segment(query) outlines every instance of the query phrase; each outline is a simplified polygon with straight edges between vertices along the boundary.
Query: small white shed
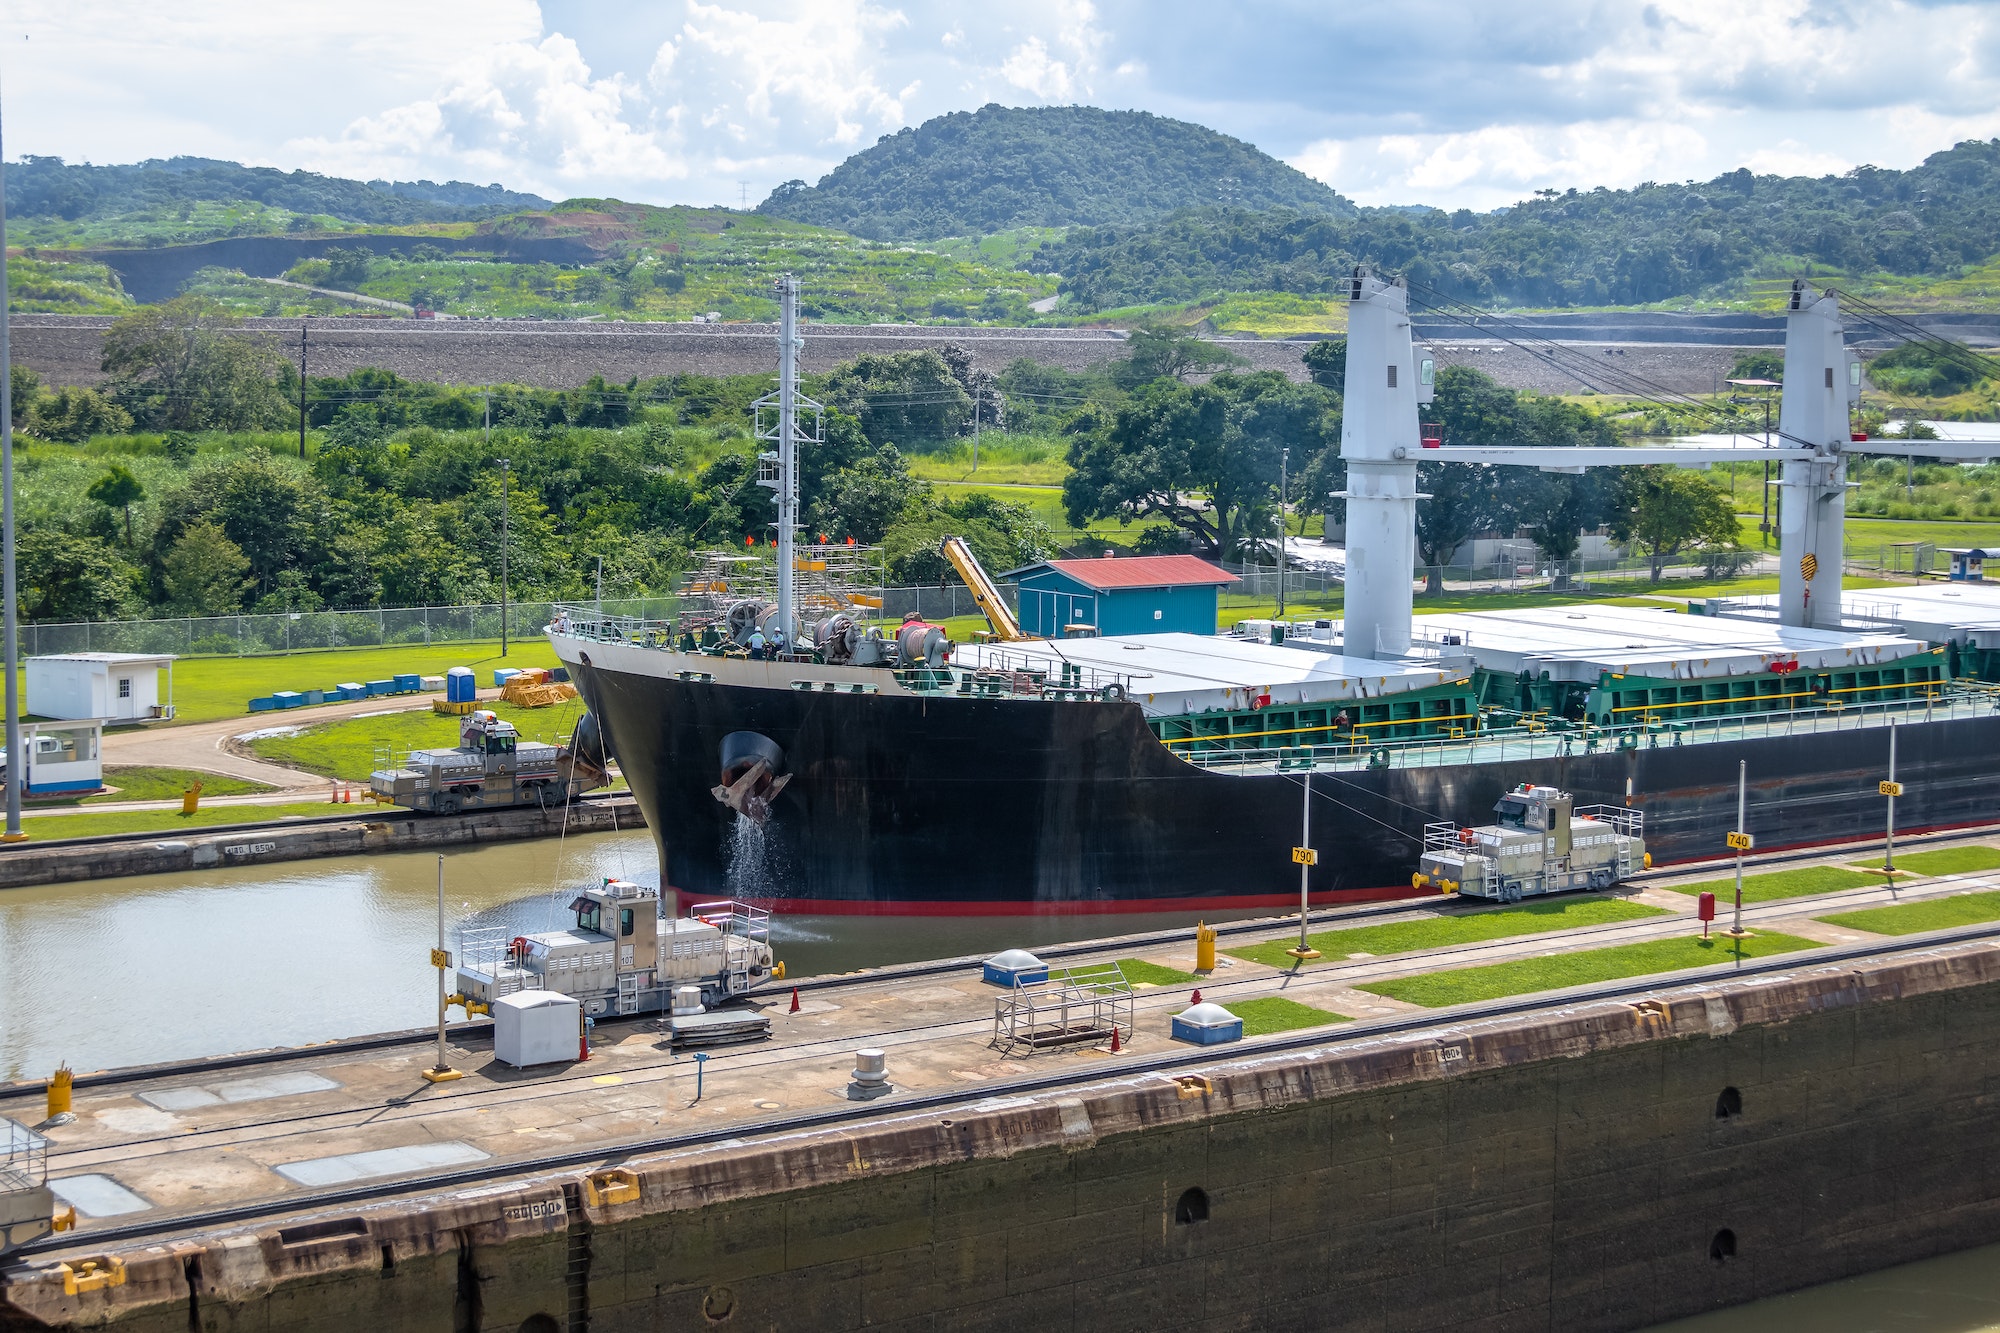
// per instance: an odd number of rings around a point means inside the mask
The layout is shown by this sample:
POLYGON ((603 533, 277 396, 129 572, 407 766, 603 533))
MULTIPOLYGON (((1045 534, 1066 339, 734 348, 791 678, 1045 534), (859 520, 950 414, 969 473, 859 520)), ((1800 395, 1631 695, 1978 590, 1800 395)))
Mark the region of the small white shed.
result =
POLYGON ((174 656, 103 652, 87 652, 26 658, 26 711, 42 717, 65 720, 100 719, 114 722, 170 719, 174 715, 172 679, 174 656), (160 701, 159 668, 167 671, 166 703, 160 701))
POLYGON ((551 991, 522 991, 499 997, 492 1002, 495 1058, 507 1064, 520 1068, 559 1062, 574 1062, 579 1055, 582 1026, 581 1003, 573 997, 551 991))

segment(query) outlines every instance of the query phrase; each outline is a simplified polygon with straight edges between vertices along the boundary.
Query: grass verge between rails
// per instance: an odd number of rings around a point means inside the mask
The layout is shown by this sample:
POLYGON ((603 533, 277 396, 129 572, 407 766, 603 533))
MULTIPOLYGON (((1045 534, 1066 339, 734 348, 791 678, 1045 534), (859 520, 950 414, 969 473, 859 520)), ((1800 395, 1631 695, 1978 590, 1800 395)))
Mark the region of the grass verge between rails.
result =
POLYGON ((1706 939, 1689 936, 1531 958, 1363 984, 1358 989, 1426 1007, 1435 1008, 1632 977, 1680 971, 1740 959, 1756 958, 1821 947, 1816 941, 1772 932, 1754 934, 1740 941, 1717 936, 1706 939))
POLYGON ((194 782, 200 782, 203 796, 229 796, 257 794, 278 790, 268 784, 224 775, 187 769, 151 766, 105 767, 104 776, 107 785, 116 787, 117 791, 86 798, 84 802, 160 800, 180 798, 194 782))
MULTIPOLYGON (((1933 876, 1961 874, 2000 869, 2000 848, 1974 846, 1939 849, 1934 851, 1899 854, 1897 858, 1897 872, 1923 876, 1933 876)), ((1864 870, 1876 870, 1866 862, 1854 862, 1855 866, 1864 870)))
MULTIPOLYGON (((1881 884, 1885 878, 1882 874, 1838 867, 1817 866, 1745 876, 1743 883, 1743 901, 1747 903, 1768 901, 1881 884)), ((1669 891, 1694 897, 1703 892, 1715 893, 1718 903, 1734 902, 1734 876, 1688 884, 1659 886, 1669 891)))
POLYGON ((67 839, 140 832, 170 832, 221 825, 243 824, 346 813, 361 817, 363 812, 355 807, 316 802, 267 805, 229 805, 206 807, 191 815, 183 815, 177 810, 94 812, 65 815, 31 816, 23 819, 23 831, 29 835, 31 848, 34 840, 67 839))
MULTIPOLYGON (((1310 945, 1335 963, 1359 954, 1374 956, 1415 951, 1667 915, 1663 909, 1617 899, 1590 898, 1547 901, 1461 915, 1425 918, 1309 935, 1310 945)), ((1291 938, 1225 950, 1231 956, 1286 969, 1295 963, 1285 952, 1294 945, 1291 938)))
POLYGON ((1905 935, 2000 920, 2000 891, 1951 895, 1943 898, 1865 909, 1814 918, 1826 924, 1852 928, 1883 935, 1905 935))
POLYGON ((1310 1006, 1281 996, 1228 1002, 1225 1008, 1243 1021, 1245 1038, 1287 1031, 1352 1021, 1348 1016, 1310 1006))
MULTIPOLYGON (((313 724, 308 717, 288 714, 272 725, 294 724, 305 727, 299 734, 261 737, 247 743, 258 757, 345 781, 365 782, 385 751, 393 751, 398 760, 411 749, 450 748, 458 744, 460 717, 437 714, 427 707, 313 724)), ((580 699, 544 708, 526 709, 499 702, 481 704, 516 726, 523 738, 557 744, 574 730, 583 710, 580 699)), ((385 707, 394 707, 408 700, 385 700, 385 707)))

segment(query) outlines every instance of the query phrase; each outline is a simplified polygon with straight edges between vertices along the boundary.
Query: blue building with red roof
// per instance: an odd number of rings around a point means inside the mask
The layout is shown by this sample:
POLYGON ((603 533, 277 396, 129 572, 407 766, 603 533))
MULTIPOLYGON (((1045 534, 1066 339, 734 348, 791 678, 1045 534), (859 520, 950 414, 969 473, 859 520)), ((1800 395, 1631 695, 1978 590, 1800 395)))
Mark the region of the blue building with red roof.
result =
POLYGON ((1066 628, 1088 626, 1102 636, 1176 632, 1211 635, 1217 631, 1219 590, 1238 581, 1237 577, 1191 554, 1051 560, 1009 571, 1006 577, 1018 582, 1017 617, 1024 632, 1044 639, 1062 637, 1066 628))

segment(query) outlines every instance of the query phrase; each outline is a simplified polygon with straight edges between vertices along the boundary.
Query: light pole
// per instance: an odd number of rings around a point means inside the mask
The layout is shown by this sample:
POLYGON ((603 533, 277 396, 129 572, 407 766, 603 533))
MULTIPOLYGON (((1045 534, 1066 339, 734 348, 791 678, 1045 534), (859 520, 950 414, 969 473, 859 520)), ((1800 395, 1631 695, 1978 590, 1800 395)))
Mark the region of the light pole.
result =
POLYGON ((1877 785, 1880 793, 1887 798, 1885 853, 1883 871, 1890 876, 1895 875, 1894 858, 1895 816, 1896 798, 1903 793, 1903 786, 1896 781, 1896 758, 1897 724, 1892 720, 1889 729, 1888 764, 1888 779, 1877 785))
POLYGON ((1739 788, 1738 811, 1735 831, 1731 832, 1727 841, 1735 854, 1734 877, 1735 881, 1733 925, 1726 934, 1735 939, 1742 939, 1748 934, 1742 927, 1742 907, 1743 859, 1745 851, 1751 847, 1752 840, 1744 828, 1747 810, 1747 761, 1739 761, 1739 788))
POLYGON ((1310 789, 1311 769, 1309 760, 1303 783, 1303 808, 1301 845, 1293 849, 1293 859, 1300 867, 1300 929, 1298 945, 1286 952, 1300 962, 1319 959, 1322 955, 1310 946, 1308 940, 1309 870, 1316 862, 1316 852, 1310 845, 1310 789))
POLYGON ((510 596, 509 580, 510 510, 510 460, 501 457, 498 461, 502 471, 502 529, 500 555, 502 581, 501 626, 502 658, 507 657, 509 649, 509 635, 508 612, 510 596))
POLYGON ((1281 452, 1280 485, 1277 504, 1278 533, 1276 618, 1282 619, 1285 612, 1285 580, 1287 528, 1286 524, 1285 501, 1288 484, 1288 448, 1282 448, 1281 452))
POLYGON ((437 972, 437 1012, 436 1061, 433 1068, 422 1072, 421 1077, 432 1084, 463 1078, 463 1073, 452 1068, 448 1062, 446 1048, 447 972, 453 962, 445 947, 444 918, 444 855, 438 858, 437 943, 431 954, 431 961, 437 972))
POLYGON ((302 317, 299 363, 299 456, 302 461, 307 458, 307 390, 306 386, 307 364, 307 345, 309 317, 302 317))
POLYGON ((11 383, 4 199, 4 152, 0 150, 0 566, 0 599, 4 599, 4 643, 5 699, 5 736, 7 759, 4 841, 18 841, 26 837, 21 828, 20 785, 25 768, 20 745, 17 666, 18 645, 11 383))

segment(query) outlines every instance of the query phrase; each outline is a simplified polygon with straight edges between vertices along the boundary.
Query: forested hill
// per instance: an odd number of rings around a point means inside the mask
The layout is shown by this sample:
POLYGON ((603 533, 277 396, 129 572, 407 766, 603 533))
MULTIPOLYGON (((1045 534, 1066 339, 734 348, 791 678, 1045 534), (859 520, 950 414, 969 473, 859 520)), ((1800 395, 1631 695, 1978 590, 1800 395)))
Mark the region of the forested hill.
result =
POLYGON ((125 165, 67 164, 59 157, 29 156, 5 169, 5 205, 10 217, 57 217, 74 220, 197 203, 251 201, 302 216, 325 215, 351 222, 383 224, 480 219, 519 209, 548 209, 552 202, 535 195, 464 183, 361 181, 191 157, 156 159, 125 165))
POLYGON ((1140 223, 1181 209, 1220 202, 1252 209, 1287 208, 1309 214, 1352 214, 1354 206, 1330 188, 1250 145, 1201 126, 1139 112, 1080 107, 1005 108, 990 104, 974 112, 951 113, 889 136, 847 160, 813 187, 796 180, 780 185, 758 208, 763 213, 844 230, 869 239, 920 239, 988 234, 1022 226, 1055 227, 1140 223))
POLYGON ((1182 210, 1166 218, 1075 230, 1035 253, 1032 267, 1064 275, 1063 288, 1079 311, 1192 300, 1230 291, 1332 292, 1354 262, 1373 263, 1463 300, 1567 307, 1641 304, 1692 296, 1758 275, 1776 278, 1816 268, 1843 273, 1951 277, 2000 253, 2000 141, 1973 140, 1939 153, 1907 172, 1870 167, 1821 178, 1758 176, 1740 169, 1699 184, 1644 184, 1633 189, 1551 192, 1499 213, 1373 208, 1337 214, 1207 207, 1182 210))

